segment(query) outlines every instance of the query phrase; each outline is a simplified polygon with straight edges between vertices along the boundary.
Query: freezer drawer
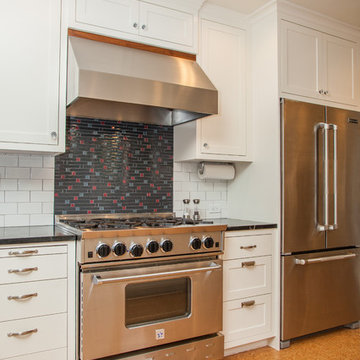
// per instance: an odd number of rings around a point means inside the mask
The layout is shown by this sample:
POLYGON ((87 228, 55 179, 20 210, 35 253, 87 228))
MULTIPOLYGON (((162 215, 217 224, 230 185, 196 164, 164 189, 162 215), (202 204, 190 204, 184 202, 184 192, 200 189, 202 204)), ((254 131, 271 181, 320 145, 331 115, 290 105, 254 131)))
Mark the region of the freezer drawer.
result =
POLYGON ((360 320, 360 249, 347 249, 349 250, 319 252, 308 254, 288 256, 282 256, 282 279, 283 283, 282 296, 282 320, 281 339, 284 341, 307 334, 346 324, 360 320))

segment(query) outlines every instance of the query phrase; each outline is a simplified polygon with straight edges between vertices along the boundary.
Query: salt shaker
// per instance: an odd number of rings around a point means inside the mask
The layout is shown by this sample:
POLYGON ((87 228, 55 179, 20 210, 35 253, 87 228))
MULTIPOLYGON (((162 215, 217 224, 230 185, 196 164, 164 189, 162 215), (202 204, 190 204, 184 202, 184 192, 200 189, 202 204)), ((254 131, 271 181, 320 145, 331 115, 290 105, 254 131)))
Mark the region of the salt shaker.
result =
POLYGON ((197 205, 200 203, 200 199, 193 199, 194 205, 195 203, 194 207, 194 211, 193 218, 195 221, 199 221, 200 219, 200 213, 197 205))

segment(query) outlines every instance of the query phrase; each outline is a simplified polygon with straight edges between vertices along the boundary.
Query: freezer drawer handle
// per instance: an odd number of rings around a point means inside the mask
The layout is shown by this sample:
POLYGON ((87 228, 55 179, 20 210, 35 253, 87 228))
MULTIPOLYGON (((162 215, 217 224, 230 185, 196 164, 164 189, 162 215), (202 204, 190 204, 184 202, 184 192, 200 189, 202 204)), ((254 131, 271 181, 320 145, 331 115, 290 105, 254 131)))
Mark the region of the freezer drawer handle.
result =
POLYGON ((13 256, 29 256, 34 254, 38 254, 38 250, 24 250, 22 251, 10 251, 9 250, 8 255, 13 256))
POLYGON ((241 308, 246 307, 250 307, 255 305, 255 300, 249 300, 251 301, 247 301, 241 302, 241 308))
POLYGON ((240 246, 240 249, 245 249, 246 250, 250 249, 254 249, 258 246, 254 245, 250 245, 248 246, 240 246))
POLYGON ((246 261, 248 262, 243 262, 241 263, 241 267, 250 267, 255 266, 256 262, 255 264, 255 261, 246 261))
POLYGON ((343 255, 339 255, 324 257, 308 259, 295 259, 295 263, 299 265, 303 265, 310 264, 326 262, 340 260, 342 260, 356 257, 357 256, 354 252, 350 254, 343 255))
POLYGON ((154 273, 142 275, 127 276, 121 277, 107 278, 103 279, 98 275, 94 275, 92 279, 93 284, 98 285, 108 283, 121 282, 133 280, 142 280, 159 277, 176 275, 181 274, 185 274, 201 272, 211 271, 222 268, 222 265, 213 265, 207 267, 181 270, 165 272, 158 273, 154 273))

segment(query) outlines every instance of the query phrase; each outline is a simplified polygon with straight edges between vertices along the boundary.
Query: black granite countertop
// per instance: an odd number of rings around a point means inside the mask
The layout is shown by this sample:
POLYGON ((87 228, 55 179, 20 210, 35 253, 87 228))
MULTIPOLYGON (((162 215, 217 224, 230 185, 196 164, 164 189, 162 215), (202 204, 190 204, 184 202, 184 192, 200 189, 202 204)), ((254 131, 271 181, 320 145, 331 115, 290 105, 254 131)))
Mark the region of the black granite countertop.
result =
POLYGON ((277 228, 277 224, 272 223, 262 222, 247 220, 236 219, 226 218, 220 218, 218 219, 208 219, 209 221, 213 221, 213 224, 220 225, 227 225, 227 230, 225 231, 247 230, 266 229, 273 228, 277 228))
POLYGON ((0 245, 28 243, 53 242, 56 241, 69 241, 76 240, 76 235, 73 234, 56 226, 23 226, 19 227, 6 227, 0 228, 0 245))

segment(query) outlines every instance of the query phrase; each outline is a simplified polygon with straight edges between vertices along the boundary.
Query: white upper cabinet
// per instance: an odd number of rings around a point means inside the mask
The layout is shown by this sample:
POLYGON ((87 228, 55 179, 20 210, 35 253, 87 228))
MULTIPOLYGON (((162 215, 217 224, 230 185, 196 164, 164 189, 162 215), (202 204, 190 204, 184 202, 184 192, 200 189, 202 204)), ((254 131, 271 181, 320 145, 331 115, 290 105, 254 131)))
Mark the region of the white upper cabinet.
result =
POLYGON ((65 98, 65 92, 60 91, 61 21, 62 0, 14 0, 8 1, 1 7, 0 16, 0 46, 3 51, 0 60, 0 92, 1 96, 0 117, 0 150, 22 150, 52 152, 60 152, 64 150, 65 98), (63 107, 60 110, 60 102, 63 107))
POLYGON ((246 161, 250 160, 249 123, 247 113, 246 80, 246 31, 242 29, 207 20, 201 20, 200 29, 200 44, 198 60, 200 65, 218 90, 219 100, 219 114, 203 118, 194 122, 176 126, 174 131, 175 137, 174 153, 175 161, 211 160, 218 161, 246 161))
POLYGON ((167 7, 138 0, 73 0, 75 3, 75 18, 70 27, 77 29, 92 32, 107 36, 145 43, 177 50, 195 53, 197 49, 196 36, 197 38, 197 14, 189 9, 172 9, 169 2, 167 7))
POLYGON ((312 98, 322 101, 329 101, 344 104, 355 105, 359 104, 359 78, 358 55, 358 44, 353 41, 347 40, 334 36, 300 25, 285 21, 281 21, 281 91, 286 97, 286 93, 312 98))

